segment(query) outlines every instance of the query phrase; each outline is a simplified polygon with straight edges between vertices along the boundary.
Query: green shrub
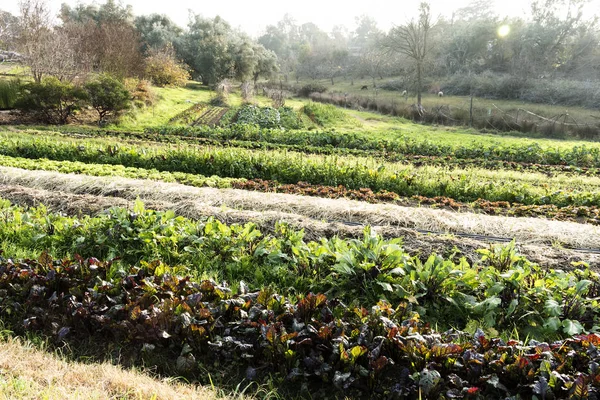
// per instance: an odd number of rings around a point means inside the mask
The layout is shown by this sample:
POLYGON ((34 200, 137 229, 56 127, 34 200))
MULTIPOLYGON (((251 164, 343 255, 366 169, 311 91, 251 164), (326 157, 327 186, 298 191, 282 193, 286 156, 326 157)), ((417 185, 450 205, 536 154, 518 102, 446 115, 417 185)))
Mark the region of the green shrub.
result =
POLYGON ((150 55, 146 58, 146 67, 145 71, 146 75, 152 82, 154 84, 161 87, 166 86, 183 87, 190 78, 189 70, 188 66, 176 60, 174 51, 172 46, 163 49, 152 51, 150 55))
POLYGON ((89 101, 91 105, 99 114, 99 121, 103 121, 108 115, 117 115, 118 113, 127 109, 131 106, 131 95, 124 85, 117 79, 106 74, 102 74, 92 81, 86 83, 84 87, 88 95, 89 101))
POLYGON ((140 108, 154 104, 156 99, 156 95, 151 86, 151 84, 148 80, 140 79, 129 78, 124 81, 125 88, 130 92, 132 101, 135 106, 140 108))
POLYGON ((0 80, 0 109, 13 109, 18 98, 20 87, 21 89, 21 82, 18 80, 0 80))
POLYGON ((298 95, 303 97, 307 97, 312 93, 323 93, 327 91, 327 87, 321 84, 315 83, 310 83, 301 87, 299 91, 298 90, 298 95))
POLYGON ((87 98, 87 92, 81 88, 67 82, 62 82, 54 77, 48 77, 43 79, 41 83, 30 83, 24 86, 23 94, 16 102, 15 107, 25 111, 31 111, 38 114, 44 122, 54 124, 65 124, 84 103, 87 98))

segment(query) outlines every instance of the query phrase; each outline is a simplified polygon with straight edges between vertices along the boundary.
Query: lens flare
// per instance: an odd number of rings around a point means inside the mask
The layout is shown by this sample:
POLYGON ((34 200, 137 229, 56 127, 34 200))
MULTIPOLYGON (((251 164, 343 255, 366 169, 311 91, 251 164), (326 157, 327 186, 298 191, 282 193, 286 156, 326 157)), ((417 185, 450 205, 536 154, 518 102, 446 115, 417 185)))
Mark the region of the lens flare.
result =
POLYGON ((510 26, 506 25, 503 25, 499 27, 497 32, 500 37, 506 37, 510 32, 510 26))

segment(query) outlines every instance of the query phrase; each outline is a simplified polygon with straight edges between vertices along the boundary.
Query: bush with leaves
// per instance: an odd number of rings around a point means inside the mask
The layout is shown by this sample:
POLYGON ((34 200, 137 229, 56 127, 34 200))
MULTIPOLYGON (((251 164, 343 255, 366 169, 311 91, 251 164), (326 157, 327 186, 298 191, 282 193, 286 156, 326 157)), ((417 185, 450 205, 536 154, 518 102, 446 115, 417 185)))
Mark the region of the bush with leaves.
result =
POLYGON ((332 105, 328 104, 324 104, 311 101, 303 106, 303 111, 311 120, 322 126, 345 120, 345 116, 344 112, 340 109, 332 105))
POLYGON ((327 87, 321 84, 315 83, 310 83, 301 87, 298 92, 298 95, 302 97, 307 97, 312 93, 323 93, 327 91, 327 87))
POLYGON ((135 107, 141 108, 152 105, 156 100, 156 95, 151 85, 150 81, 143 79, 128 78, 124 80, 125 88, 129 91, 131 95, 131 99, 135 107))
POLYGON ((145 72, 147 77, 157 86, 161 87, 166 86, 183 87, 190 78, 189 67, 175 58, 175 53, 171 45, 165 48, 157 50, 150 50, 150 54, 146 59, 146 67, 145 72))
POLYGON ((109 115, 115 115, 129 108, 131 104, 131 95, 122 82, 115 78, 106 74, 102 74, 93 80, 86 83, 84 87, 88 94, 89 101, 91 105, 99 114, 99 121, 103 121, 109 115))
POLYGON ((19 93, 21 89, 22 84, 17 78, 12 80, 0 80, 0 109, 9 109, 13 108, 18 99, 19 93))
POLYGON ((46 77, 39 83, 32 82, 24 86, 21 96, 16 102, 15 107, 24 111, 30 111, 36 113, 44 122, 52 124, 66 124, 74 114, 84 104, 88 97, 87 92, 82 88, 75 86, 71 83, 67 82, 62 82, 54 77, 46 77))
POLYGON ((280 116, 280 125, 286 129, 291 130, 302 129, 305 127, 302 119, 299 113, 291 107, 283 106, 278 109, 280 116))

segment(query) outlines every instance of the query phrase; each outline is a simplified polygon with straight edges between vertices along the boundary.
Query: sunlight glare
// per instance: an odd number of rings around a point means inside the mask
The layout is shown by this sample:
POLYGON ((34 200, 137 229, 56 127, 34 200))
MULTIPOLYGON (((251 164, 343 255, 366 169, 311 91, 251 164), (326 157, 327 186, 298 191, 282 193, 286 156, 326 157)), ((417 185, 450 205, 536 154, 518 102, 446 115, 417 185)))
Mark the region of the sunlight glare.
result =
POLYGON ((510 32, 510 26, 506 25, 503 25, 498 28, 498 35, 501 37, 506 37, 510 32))

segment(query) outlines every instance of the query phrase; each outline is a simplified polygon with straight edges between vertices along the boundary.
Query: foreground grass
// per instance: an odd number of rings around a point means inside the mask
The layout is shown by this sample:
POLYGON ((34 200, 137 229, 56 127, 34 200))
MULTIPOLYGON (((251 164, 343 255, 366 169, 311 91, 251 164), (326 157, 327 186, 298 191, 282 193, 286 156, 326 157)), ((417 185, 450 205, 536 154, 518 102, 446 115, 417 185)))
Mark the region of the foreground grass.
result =
POLYGON ((138 370, 128 370, 107 363, 97 364, 87 364, 70 361, 55 354, 51 354, 36 348, 30 343, 14 339, 0 340, 0 399, 43 399, 52 400, 75 399, 121 399, 125 400, 144 399, 189 399, 206 400, 227 398, 212 390, 191 385, 178 384, 170 380, 160 380, 151 377, 138 370))

